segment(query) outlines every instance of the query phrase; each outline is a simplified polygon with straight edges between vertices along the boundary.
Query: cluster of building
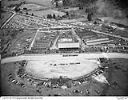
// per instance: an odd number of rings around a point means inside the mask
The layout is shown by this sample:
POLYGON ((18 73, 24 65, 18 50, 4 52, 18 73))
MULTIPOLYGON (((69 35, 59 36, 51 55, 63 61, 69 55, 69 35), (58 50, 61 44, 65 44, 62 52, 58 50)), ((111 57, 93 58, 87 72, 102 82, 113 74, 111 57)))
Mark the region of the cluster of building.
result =
POLYGON ((44 53, 48 51, 50 48, 52 44, 53 46, 53 43, 56 37, 57 33, 53 32, 55 33, 43 32, 38 32, 36 37, 34 41, 33 39, 34 43, 31 48, 31 52, 34 53, 44 53))
POLYGON ((98 35, 95 33, 91 31, 85 30, 81 30, 83 31, 77 31, 78 36, 82 39, 83 43, 85 43, 85 45, 89 46, 93 46, 102 44, 106 44, 113 41, 113 40, 110 39, 106 36, 98 35))
POLYGON ((76 33, 80 38, 84 45, 83 49, 81 49, 83 45, 81 45, 81 42, 76 38, 71 29, 72 28, 61 28, 61 27, 56 30, 56 26, 55 28, 50 27, 52 28, 46 28, 46 31, 44 27, 44 29, 40 29, 35 38, 35 40, 33 40, 33 44, 30 50, 28 50, 28 49, 32 43, 32 39, 31 41, 25 41, 27 42, 19 41, 24 43, 18 43, 17 41, 18 46, 13 50, 15 53, 15 50, 17 55, 25 53, 36 53, 41 54, 41 53, 45 54, 52 53, 72 53, 89 52, 112 52, 127 53, 128 51, 128 46, 127 41, 120 39, 120 40, 110 37, 102 35, 97 34, 93 32, 86 30, 79 31, 75 30, 76 33), (57 31, 60 29, 62 31, 57 31), (22 47, 20 46, 25 45, 22 47), (54 47, 56 48, 53 48, 54 47), (19 49, 16 49, 17 48, 19 49))
MULTIPOLYGON (((97 28, 95 27, 97 26, 92 23, 75 22, 71 23, 65 23, 53 20, 51 20, 34 16, 26 15, 22 14, 18 14, 13 17, 13 19, 4 27, 8 28, 12 28, 10 27, 17 28, 34 28, 38 29, 43 27, 43 31, 51 32, 52 35, 49 36, 42 32, 43 33, 38 33, 43 35, 38 37, 40 37, 40 39, 36 39, 32 48, 31 49, 31 53, 48 53, 48 50, 50 49, 49 54, 51 51, 51 53, 55 51, 52 48, 51 50, 50 47, 52 46, 57 35, 55 35, 58 30, 60 34, 59 39, 58 38, 56 45, 55 43, 57 50, 56 48, 55 52, 60 52, 60 49, 65 49, 65 51, 67 51, 66 49, 73 49, 70 51, 81 51, 81 48, 83 45, 81 45, 80 41, 79 41, 73 37, 63 37, 63 36, 66 32, 67 36, 73 36, 75 35, 70 35, 70 32, 66 31, 69 30, 72 28, 75 28, 76 33, 80 38, 81 39, 84 46, 85 52, 91 49, 90 52, 93 51, 95 52, 95 50, 98 51, 105 51, 110 52, 115 51, 115 48, 117 49, 118 47, 122 49, 117 51, 123 51, 127 52, 127 41, 123 42, 126 44, 124 45, 122 45, 122 42, 121 45, 121 47, 117 46, 114 42, 116 41, 107 36, 92 32, 91 29, 97 28), (110 46, 110 45, 116 45, 114 49, 113 47, 112 49, 110 46), (64 32, 65 30, 65 33, 61 35, 61 31, 64 32), (77 31, 77 29, 80 30, 82 31, 77 31), (105 48, 108 48, 107 51, 105 48), (103 50, 100 49, 104 48, 103 50), (85 29, 86 28, 88 29, 85 29)), ((103 25, 98 24, 98 28, 99 26, 101 31, 103 25)), ((111 29, 108 30, 111 31, 111 29)))

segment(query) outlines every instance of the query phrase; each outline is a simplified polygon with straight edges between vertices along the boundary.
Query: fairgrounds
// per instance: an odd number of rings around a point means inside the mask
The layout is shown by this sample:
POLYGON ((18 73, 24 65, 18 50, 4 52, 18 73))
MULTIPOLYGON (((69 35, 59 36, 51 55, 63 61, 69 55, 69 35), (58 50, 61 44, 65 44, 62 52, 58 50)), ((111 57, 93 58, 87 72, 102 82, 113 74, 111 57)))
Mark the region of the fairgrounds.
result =
POLYGON ((39 54, 23 55, 15 57, 6 58, 1 60, 2 65, 3 64, 6 63, 19 61, 26 60, 28 61, 26 68, 26 72, 27 72, 33 76, 34 77, 39 79, 50 78, 59 78, 60 76, 68 78, 76 78, 81 76, 86 75, 92 72, 99 67, 100 64, 98 60, 96 59, 101 58, 108 58, 106 59, 113 58, 123 58, 128 59, 128 54, 116 53, 91 53, 89 54, 85 53, 81 53, 79 54, 51 54, 43 55, 39 54))

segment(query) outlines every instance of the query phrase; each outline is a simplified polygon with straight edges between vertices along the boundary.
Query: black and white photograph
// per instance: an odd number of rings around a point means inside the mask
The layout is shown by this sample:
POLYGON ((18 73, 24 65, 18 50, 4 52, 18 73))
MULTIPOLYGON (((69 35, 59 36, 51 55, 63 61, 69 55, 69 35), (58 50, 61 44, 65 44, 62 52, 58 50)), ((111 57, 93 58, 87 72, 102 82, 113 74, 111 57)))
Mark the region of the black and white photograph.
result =
MULTIPOLYGON (((0 53, 1 64, 0 69, 1 73, 0 82, 0 88, 1 96, 25 96, 60 97, 88 97, 95 96, 93 97, 121 96, 128 97, 128 0, 0 0, 0 13, 1 17, 0 22, 0 53)), ((128 98, 119 99, 119 98, 116 100, 128 100, 128 98)))

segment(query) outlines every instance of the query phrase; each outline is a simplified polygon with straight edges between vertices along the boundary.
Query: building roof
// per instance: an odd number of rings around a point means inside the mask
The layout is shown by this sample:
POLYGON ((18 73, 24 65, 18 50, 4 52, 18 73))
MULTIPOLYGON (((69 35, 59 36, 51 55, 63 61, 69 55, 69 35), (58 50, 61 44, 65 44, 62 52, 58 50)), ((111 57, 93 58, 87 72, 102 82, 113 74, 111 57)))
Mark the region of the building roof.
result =
POLYGON ((58 48, 79 48, 80 46, 80 44, 78 43, 58 43, 58 48))

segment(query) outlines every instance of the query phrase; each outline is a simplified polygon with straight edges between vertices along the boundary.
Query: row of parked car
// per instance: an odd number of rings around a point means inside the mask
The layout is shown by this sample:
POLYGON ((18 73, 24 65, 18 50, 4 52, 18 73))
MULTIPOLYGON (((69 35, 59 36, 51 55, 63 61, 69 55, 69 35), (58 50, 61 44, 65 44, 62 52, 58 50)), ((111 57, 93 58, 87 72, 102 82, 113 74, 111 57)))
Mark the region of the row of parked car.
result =
POLYGON ((24 83, 17 80, 16 80, 14 76, 10 73, 8 76, 8 81, 12 83, 21 87, 24 88, 26 87, 24 83))

